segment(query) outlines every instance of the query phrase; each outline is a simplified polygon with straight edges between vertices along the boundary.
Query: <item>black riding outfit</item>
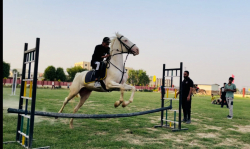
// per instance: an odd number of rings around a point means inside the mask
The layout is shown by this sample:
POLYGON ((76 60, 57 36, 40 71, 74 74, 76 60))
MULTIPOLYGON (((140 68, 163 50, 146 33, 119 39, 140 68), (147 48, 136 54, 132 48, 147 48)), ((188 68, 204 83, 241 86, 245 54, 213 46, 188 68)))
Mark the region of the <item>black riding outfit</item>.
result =
POLYGON ((182 83, 182 106, 184 115, 184 119, 186 120, 190 120, 191 116, 191 101, 192 96, 190 94, 190 99, 188 102, 187 99, 188 96, 190 91, 190 87, 193 87, 193 82, 189 77, 185 79, 184 79, 182 83))
MULTIPOLYGON (((110 49, 108 46, 107 48, 101 45, 97 45, 95 48, 94 52, 92 56, 91 65, 93 69, 96 69, 96 67, 97 65, 94 63, 99 62, 100 62, 100 66, 101 68, 102 62, 104 58, 101 57, 107 55, 105 54, 110 54, 110 49)), ((96 78, 99 76, 100 72, 100 68, 97 70, 96 70, 95 77, 96 78)))

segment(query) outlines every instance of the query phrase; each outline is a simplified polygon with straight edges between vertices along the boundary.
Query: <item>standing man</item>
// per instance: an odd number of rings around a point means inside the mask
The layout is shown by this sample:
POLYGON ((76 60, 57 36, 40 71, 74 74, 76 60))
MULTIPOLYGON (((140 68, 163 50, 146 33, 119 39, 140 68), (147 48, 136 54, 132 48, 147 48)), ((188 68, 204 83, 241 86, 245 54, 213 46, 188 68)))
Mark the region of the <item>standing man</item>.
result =
MULTIPOLYGON (((184 71, 184 79, 182 83, 182 106, 183 110, 184 118, 182 121, 182 122, 186 122, 188 124, 192 123, 191 122, 191 97, 193 86, 193 82, 189 77, 189 71, 184 71)), ((177 97, 179 93, 179 91, 176 96, 177 97)))
POLYGON ((229 83, 225 85, 226 98, 229 109, 229 115, 227 117, 228 119, 232 119, 233 117, 233 104, 234 92, 236 92, 236 88, 235 84, 232 83, 234 79, 235 78, 230 77, 229 79, 229 83))
MULTIPOLYGON (((220 92, 220 98, 222 99, 221 106, 222 109, 226 101, 226 96, 225 87, 226 83, 225 82, 223 87, 221 87, 220 92)), ((228 104, 226 104, 227 106, 228 109, 228 104)))
POLYGON ((55 89, 54 81, 52 81, 52 86, 51 90, 54 88, 55 89))
POLYGON ((96 82, 95 83, 95 87, 101 87, 100 83, 98 79, 100 72, 99 68, 101 63, 102 62, 104 58, 106 58, 110 56, 110 49, 109 45, 111 41, 110 42, 110 38, 106 37, 104 37, 102 44, 96 46, 94 52, 92 56, 91 65, 94 70, 95 68, 95 78, 96 82))

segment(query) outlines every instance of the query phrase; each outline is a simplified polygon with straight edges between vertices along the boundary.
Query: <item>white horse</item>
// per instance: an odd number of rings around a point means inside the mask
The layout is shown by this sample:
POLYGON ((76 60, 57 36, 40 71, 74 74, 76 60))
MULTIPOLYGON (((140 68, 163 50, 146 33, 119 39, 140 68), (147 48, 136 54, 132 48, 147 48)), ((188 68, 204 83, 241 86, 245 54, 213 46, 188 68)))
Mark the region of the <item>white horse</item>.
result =
MULTIPOLYGON (((133 102, 134 93, 135 91, 135 87, 127 84, 126 83, 128 76, 127 72, 123 74, 124 61, 123 60, 123 53, 131 54, 135 55, 134 56, 139 54, 139 50, 137 46, 130 41, 129 39, 118 33, 116 33, 116 37, 113 38, 111 42, 110 53, 111 56, 109 66, 106 73, 107 73, 106 77, 103 81, 105 84, 107 89, 109 90, 120 89, 121 93, 120 98, 119 100, 115 102, 114 106, 117 107, 122 103, 122 107, 126 107, 129 104, 133 102), (129 101, 124 101, 123 97, 124 93, 124 90, 131 90, 132 92, 129 101)), ((79 109, 89 97, 92 91, 105 92, 107 92, 102 88, 98 88, 94 87, 94 82, 92 83, 85 83, 85 77, 88 71, 84 71, 76 74, 74 79, 70 87, 70 91, 69 95, 65 98, 63 105, 58 113, 61 113, 68 102, 79 93, 80 95, 80 100, 79 102, 74 109, 74 113, 76 113, 79 109)), ((70 128, 73 128, 73 117, 70 121, 70 128)))

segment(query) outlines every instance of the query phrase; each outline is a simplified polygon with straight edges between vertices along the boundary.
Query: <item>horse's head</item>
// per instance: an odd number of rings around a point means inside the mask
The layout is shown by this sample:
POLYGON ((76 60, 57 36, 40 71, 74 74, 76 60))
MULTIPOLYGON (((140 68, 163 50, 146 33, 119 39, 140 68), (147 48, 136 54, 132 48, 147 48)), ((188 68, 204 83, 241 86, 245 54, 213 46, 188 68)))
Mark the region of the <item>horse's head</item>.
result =
POLYGON ((139 48, 126 37, 118 33, 116 33, 116 38, 115 36, 111 42, 111 46, 112 54, 125 53, 133 54, 134 56, 139 54, 139 48))

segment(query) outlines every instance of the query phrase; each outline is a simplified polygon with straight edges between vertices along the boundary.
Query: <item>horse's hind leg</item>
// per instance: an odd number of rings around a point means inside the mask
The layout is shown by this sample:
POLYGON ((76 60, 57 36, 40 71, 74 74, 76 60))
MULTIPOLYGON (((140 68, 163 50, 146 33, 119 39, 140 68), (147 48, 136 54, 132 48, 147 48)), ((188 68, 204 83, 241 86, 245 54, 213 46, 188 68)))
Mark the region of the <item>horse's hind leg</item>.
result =
MULTIPOLYGON (((85 88, 82 88, 79 93, 81 98, 80 99, 79 103, 77 105, 74 109, 74 112, 72 113, 76 113, 79 109, 89 97, 92 91, 85 88)), ((70 127, 72 130, 73 126, 73 118, 71 118, 70 123, 70 127)))

